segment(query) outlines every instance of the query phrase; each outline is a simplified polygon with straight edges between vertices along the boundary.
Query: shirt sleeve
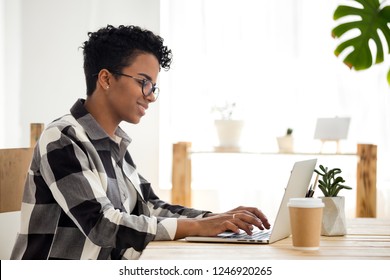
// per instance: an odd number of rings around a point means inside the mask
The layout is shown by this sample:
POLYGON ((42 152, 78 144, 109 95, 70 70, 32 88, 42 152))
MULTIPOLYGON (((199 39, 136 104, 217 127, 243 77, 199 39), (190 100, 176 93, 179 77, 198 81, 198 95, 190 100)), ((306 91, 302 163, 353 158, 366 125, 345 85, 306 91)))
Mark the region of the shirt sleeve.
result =
POLYGON ((153 189, 150 183, 143 177, 139 174, 140 179, 141 183, 140 185, 144 198, 147 202, 152 215, 159 217, 164 217, 187 218, 202 218, 205 214, 210 213, 210 211, 200 210, 192 208, 179 205, 174 205, 162 200, 155 194, 153 189))
POLYGON ((159 226, 160 226, 165 230, 161 230, 161 232, 166 232, 166 236, 165 234, 159 234, 160 231, 158 231, 158 233, 155 238, 155 240, 174 240, 176 234, 177 228, 177 218, 165 218, 160 221, 159 226))
POLYGON ((160 222, 159 225, 159 229, 155 238, 155 240, 173 240, 176 233, 177 227, 177 219, 186 218, 203 218, 206 214, 212 212, 187 207, 179 205, 174 205, 162 200, 155 194, 151 185, 142 175, 139 175, 141 183, 140 186, 143 196, 146 202, 151 215, 152 216, 156 216, 160 222))

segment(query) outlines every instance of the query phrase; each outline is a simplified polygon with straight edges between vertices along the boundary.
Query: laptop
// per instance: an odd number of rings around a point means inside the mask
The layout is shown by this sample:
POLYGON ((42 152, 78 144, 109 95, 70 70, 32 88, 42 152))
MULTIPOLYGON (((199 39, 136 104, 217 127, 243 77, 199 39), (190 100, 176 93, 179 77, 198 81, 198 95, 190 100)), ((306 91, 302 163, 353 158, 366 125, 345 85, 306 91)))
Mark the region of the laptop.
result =
POLYGON ((222 233, 216 236, 209 237, 193 236, 186 237, 185 240, 191 242, 212 242, 258 244, 270 244, 285 238, 289 237, 291 233, 290 224, 289 212, 287 204, 290 198, 294 198, 305 197, 318 159, 310 159, 312 160, 307 160, 295 162, 292 170, 275 220, 271 229, 269 230, 261 230, 256 227, 255 228, 252 235, 247 235, 243 230, 239 233, 227 232, 222 233))

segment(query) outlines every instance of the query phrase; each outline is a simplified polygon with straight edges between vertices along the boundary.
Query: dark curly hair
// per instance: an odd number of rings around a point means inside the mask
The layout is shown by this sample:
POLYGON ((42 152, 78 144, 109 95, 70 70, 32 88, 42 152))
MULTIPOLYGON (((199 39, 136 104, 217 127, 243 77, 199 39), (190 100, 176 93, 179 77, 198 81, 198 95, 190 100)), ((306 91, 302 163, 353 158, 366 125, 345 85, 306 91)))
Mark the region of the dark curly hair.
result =
POLYGON ((161 69, 169 70, 172 59, 172 51, 163 45, 163 39, 159 36, 148 30, 143 29, 137 26, 126 26, 122 25, 115 27, 111 25, 107 25, 107 27, 102 28, 95 32, 88 32, 89 40, 84 42, 82 46, 84 59, 84 71, 86 80, 87 92, 88 96, 92 94, 96 87, 97 75, 101 69, 106 69, 113 72, 120 72, 125 67, 130 65, 139 54, 144 53, 149 53, 154 55, 159 62, 161 69))

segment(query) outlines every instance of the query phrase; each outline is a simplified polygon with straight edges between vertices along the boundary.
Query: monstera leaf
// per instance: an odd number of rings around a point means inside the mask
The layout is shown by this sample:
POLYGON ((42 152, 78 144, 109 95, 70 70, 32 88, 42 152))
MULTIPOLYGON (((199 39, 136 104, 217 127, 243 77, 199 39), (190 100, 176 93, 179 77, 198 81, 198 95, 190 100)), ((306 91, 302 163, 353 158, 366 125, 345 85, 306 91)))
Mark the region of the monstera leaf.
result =
MULTIPOLYGON (((335 38, 339 38, 345 33, 351 30, 358 29, 361 33, 357 36, 347 40, 338 45, 334 52, 337 57, 348 47, 353 47, 353 50, 345 57, 344 62, 347 66, 356 70, 362 70, 370 68, 373 64, 377 64, 384 61, 384 53, 390 54, 390 30, 389 26, 390 22, 390 7, 384 4, 385 0, 381 4, 380 0, 352 0, 361 4, 360 8, 342 5, 338 6, 334 13, 334 20, 337 20, 343 17, 350 16, 359 16, 361 19, 340 24, 332 30, 332 36, 335 38), (369 46, 369 41, 372 40, 376 46, 376 57, 374 63, 372 52, 369 46), (377 32, 382 32, 387 43, 387 50, 383 43, 377 32)), ((387 75, 387 80, 390 85, 390 70, 387 75)))

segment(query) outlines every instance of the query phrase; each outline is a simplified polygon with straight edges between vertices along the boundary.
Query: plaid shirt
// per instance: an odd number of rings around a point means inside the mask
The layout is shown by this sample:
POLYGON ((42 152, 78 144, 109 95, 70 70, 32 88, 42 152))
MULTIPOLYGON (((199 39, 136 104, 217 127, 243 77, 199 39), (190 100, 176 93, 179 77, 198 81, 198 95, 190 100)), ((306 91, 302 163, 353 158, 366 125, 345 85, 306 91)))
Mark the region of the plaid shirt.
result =
POLYGON ((138 174, 127 148, 132 140, 119 127, 116 132, 117 141, 112 140, 83 106, 84 100, 79 99, 71 109, 71 114, 66 115, 50 124, 42 134, 35 150, 25 186, 21 212, 21 227, 10 259, 137 259, 151 240, 173 240, 176 231, 177 218, 201 217, 208 212, 168 204, 157 197, 148 182, 138 174), (135 202, 134 208, 130 209, 135 202))

